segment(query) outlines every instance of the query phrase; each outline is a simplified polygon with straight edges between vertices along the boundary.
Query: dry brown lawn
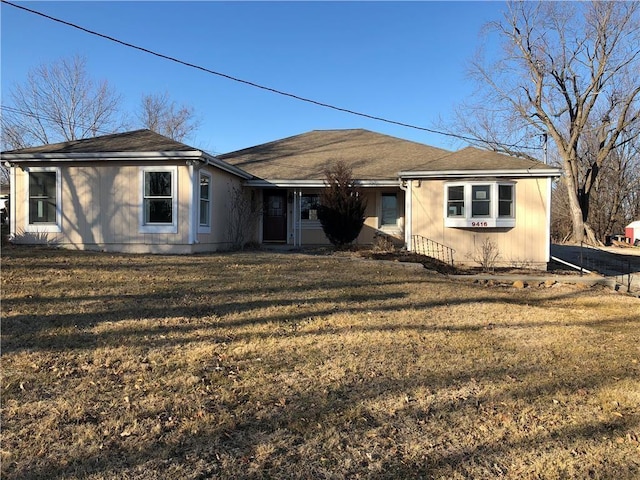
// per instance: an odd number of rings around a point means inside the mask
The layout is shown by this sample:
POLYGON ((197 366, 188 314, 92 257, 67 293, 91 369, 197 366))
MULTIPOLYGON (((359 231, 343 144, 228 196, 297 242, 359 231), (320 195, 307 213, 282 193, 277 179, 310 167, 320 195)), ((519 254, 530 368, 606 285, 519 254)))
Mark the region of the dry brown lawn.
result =
POLYGON ((252 478, 327 479, 390 478, 503 479, 640 478, 640 300, 602 288, 559 285, 549 288, 488 287, 413 268, 337 255, 319 256, 257 252, 194 256, 134 256, 6 247, 2 253, 2 420, 2 479, 61 478, 69 479, 252 478))

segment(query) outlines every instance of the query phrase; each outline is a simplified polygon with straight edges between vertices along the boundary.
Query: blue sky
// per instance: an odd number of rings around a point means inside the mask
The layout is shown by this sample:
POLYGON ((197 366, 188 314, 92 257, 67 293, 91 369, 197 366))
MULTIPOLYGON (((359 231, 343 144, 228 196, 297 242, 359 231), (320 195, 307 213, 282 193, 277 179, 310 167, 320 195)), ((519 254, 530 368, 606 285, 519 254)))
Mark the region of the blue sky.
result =
MULTIPOLYGON (((239 78, 348 109, 434 129, 439 116, 446 119, 457 104, 474 93, 474 84, 466 77, 466 67, 479 45, 481 27, 488 21, 502 19, 505 2, 50 2, 21 2, 24 6, 142 47, 239 78)), ((1 84, 3 99, 12 84, 24 82, 29 68, 76 54, 86 56, 91 77, 106 80, 124 97, 124 108, 133 113, 143 94, 168 92, 175 101, 192 105, 202 120, 201 128, 186 142, 213 153, 222 153, 317 129, 363 128, 452 150, 465 145, 447 137, 366 119, 304 103, 182 66, 117 44, 2 4, 1 9, 1 84)))

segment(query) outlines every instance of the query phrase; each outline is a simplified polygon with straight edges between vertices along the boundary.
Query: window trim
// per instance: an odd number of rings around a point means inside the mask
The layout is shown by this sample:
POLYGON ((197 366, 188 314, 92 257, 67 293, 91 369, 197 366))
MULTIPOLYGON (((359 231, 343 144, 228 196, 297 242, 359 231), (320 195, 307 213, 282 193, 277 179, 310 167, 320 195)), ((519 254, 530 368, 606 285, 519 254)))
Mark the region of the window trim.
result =
POLYGON ((379 228, 382 230, 389 230, 394 231, 400 229, 400 218, 399 197, 398 192, 381 192, 380 197, 378 221, 379 228), (383 198, 386 196, 391 196, 395 197, 396 207, 395 223, 383 223, 383 198))
POLYGON ((312 193, 302 192, 300 196, 300 203, 299 207, 300 211, 300 219, 303 224, 307 226, 312 225, 320 225, 320 221, 317 217, 317 207, 316 210, 316 219, 308 218, 303 218, 302 200, 305 197, 316 197, 317 201, 315 206, 320 206, 320 193, 312 193))
POLYGON ((139 233, 177 233, 178 203, 178 170, 177 166, 146 166, 140 168, 139 180, 140 190, 139 227, 139 233), (171 178, 172 214, 172 223, 145 224, 145 179, 146 173, 151 173, 154 172, 171 172, 171 178))
POLYGON ((459 228, 510 228, 515 227, 516 223, 515 213, 516 209, 515 181, 502 180, 500 181, 478 181, 444 182, 444 223, 445 227, 459 228), (472 194, 473 188, 479 186, 489 186, 489 216, 473 216, 473 201, 472 194), (463 208, 464 214, 460 216, 448 216, 449 202, 449 187, 464 187, 464 201, 463 208), (500 186, 507 186, 511 187, 512 195, 511 201, 513 214, 510 216, 499 216, 499 209, 500 201, 499 192, 500 186))
POLYGON ((27 208, 25 222, 25 232, 34 233, 58 233, 62 232, 61 225, 62 216, 61 205, 62 194, 61 175, 60 167, 29 167, 25 176, 25 191, 27 208), (56 219, 55 223, 30 223, 30 175, 33 173, 41 173, 43 172, 55 172, 56 176, 56 185, 55 189, 56 193, 56 219))
POLYGON ((198 233, 211 233, 212 215, 212 187, 213 177, 211 173, 204 171, 200 171, 198 178, 198 233), (209 181, 208 188, 208 198, 207 200, 209 208, 208 223, 204 224, 200 223, 201 215, 202 201, 200 183, 203 176, 208 177, 209 181))

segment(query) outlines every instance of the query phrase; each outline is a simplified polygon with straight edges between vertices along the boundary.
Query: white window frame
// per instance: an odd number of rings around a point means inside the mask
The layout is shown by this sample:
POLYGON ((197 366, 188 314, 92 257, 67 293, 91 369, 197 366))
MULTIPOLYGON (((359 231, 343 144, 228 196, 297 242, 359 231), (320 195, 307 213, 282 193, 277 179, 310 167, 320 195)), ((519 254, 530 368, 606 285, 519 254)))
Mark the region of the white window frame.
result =
POLYGON ((59 167, 29 167, 26 171, 25 180, 26 203, 27 209, 25 223, 25 232, 34 233, 59 233, 62 231, 61 226, 61 221, 62 217, 61 210, 62 188, 61 181, 61 172, 59 167), (55 223, 30 223, 30 175, 33 173, 40 173, 43 172, 55 172, 56 176, 56 219, 55 223))
MULTIPOLYGON (((313 196, 317 197, 317 205, 320 206, 320 193, 312 192, 302 192, 300 195, 300 219, 303 224, 307 226, 316 225, 320 225, 320 221, 317 217, 317 208, 316 211, 316 219, 310 218, 302 218, 302 198, 305 197, 313 197, 313 196)), ((309 217, 311 217, 311 213, 310 213, 309 217)), ((311 212, 311 208, 310 211, 311 212)))
POLYGON ((445 227, 458 228, 510 228, 515 227, 516 223, 515 213, 516 209, 516 181, 468 181, 466 182, 446 182, 444 185, 444 221, 445 227), (473 216, 472 209, 473 202, 472 191, 474 186, 488 186, 490 199, 489 210, 489 215, 485 216, 473 216), (449 192, 449 187, 460 187, 461 185, 464 189, 464 215, 460 216, 448 216, 449 192), (509 216, 499 216, 499 186, 510 186, 512 189, 512 209, 513 215, 509 216))
POLYGON ((394 231, 400 229, 400 215, 399 200, 399 196, 397 192, 381 192, 379 198, 380 198, 379 205, 378 223, 381 230, 389 230, 394 231), (394 196, 396 201, 396 214, 395 223, 383 223, 383 200, 384 196, 394 196))
POLYGON ((140 192, 139 227, 139 233, 177 233, 178 217, 178 170, 177 166, 149 166, 147 167, 140 167, 140 174, 139 178, 140 192), (153 172, 171 172, 171 178, 172 214, 172 223, 145 223, 145 174, 153 172))
POLYGON ((213 176, 209 172, 201 171, 200 170, 198 178, 198 233, 211 233, 212 213, 212 188, 213 176), (209 213, 206 224, 200 223, 201 215, 201 211, 203 199, 201 195, 201 191, 200 184, 202 177, 207 177, 209 181, 208 186, 208 199, 204 200, 208 202, 209 213))

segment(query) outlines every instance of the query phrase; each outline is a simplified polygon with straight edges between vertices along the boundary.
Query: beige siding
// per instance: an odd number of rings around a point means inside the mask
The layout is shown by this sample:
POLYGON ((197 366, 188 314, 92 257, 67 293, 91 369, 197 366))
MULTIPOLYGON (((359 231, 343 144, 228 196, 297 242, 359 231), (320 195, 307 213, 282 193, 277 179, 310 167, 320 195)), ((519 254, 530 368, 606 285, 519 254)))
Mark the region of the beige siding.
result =
MULTIPOLYGON (((198 196, 192 195, 190 167, 183 165, 177 165, 177 233, 140 233, 140 225, 142 184, 141 177, 141 167, 149 165, 142 163, 138 165, 96 164, 86 164, 60 167, 61 191, 61 233, 26 233, 28 209, 28 192, 26 186, 26 173, 17 168, 15 188, 16 198, 15 240, 19 243, 50 243, 69 248, 135 252, 187 253, 196 249, 190 243, 189 229, 192 223, 192 211, 197 223, 198 196), (189 209, 193 200, 195 210, 189 209)), ((212 207, 216 212, 228 210, 224 206, 228 196, 223 186, 234 180, 233 176, 212 168, 212 178, 214 183, 212 207)), ((226 218, 214 219, 212 234, 198 240, 211 249, 217 249, 223 242, 220 236, 223 229, 220 225, 226 218)))
POLYGON ((478 249, 485 239, 489 239, 497 245, 500 255, 498 261, 500 265, 511 266, 524 264, 538 268, 546 266, 549 239, 547 229, 547 194, 550 180, 546 178, 515 179, 515 228, 451 228, 444 225, 444 205, 445 181, 414 181, 412 189, 412 235, 419 235, 444 244, 456 250, 454 257, 457 263, 475 264, 478 249))
MULTIPOLYGON (((241 188, 241 179, 235 176, 219 170, 207 167, 204 170, 211 175, 211 197, 210 208, 211 214, 210 225, 211 223, 210 233, 198 233, 197 238, 198 243, 194 247, 194 251, 207 251, 227 249, 231 247, 228 224, 229 225, 231 213, 231 203, 234 199, 234 188, 241 188)), ((196 210, 195 219, 199 225, 199 193, 196 192, 195 202, 196 210)), ((255 237, 247 237, 247 241, 255 241, 255 237)), ((197 177, 195 185, 199 185, 199 181, 197 177)), ((243 191, 243 194, 251 194, 247 191, 243 191)))

